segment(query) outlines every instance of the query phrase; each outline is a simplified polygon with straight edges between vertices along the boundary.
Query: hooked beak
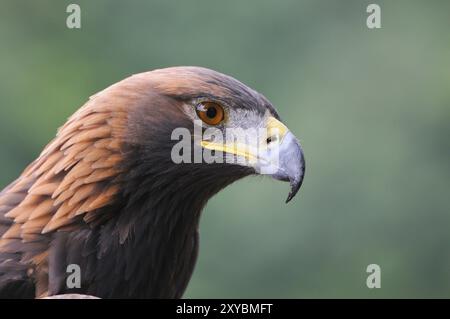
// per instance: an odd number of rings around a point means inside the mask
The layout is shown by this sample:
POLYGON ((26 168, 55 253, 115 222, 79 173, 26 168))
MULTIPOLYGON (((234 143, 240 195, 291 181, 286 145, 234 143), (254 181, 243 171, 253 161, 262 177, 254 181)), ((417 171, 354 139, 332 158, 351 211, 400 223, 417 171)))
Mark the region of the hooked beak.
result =
POLYGON ((289 181, 290 185, 290 191, 286 200, 286 204, 296 195, 302 184, 305 171, 305 162, 302 149, 298 141, 292 133, 288 132, 279 146, 279 163, 277 171, 271 176, 276 179, 283 181, 289 181))
POLYGON ((271 116, 266 120, 266 134, 256 142, 236 143, 217 143, 206 141, 201 142, 202 147, 213 150, 231 154, 246 160, 246 165, 253 167, 257 173, 270 176, 278 180, 290 182, 290 191, 286 200, 286 204, 296 195, 302 184, 305 171, 305 162, 303 152, 299 142, 296 138, 283 123, 271 116))

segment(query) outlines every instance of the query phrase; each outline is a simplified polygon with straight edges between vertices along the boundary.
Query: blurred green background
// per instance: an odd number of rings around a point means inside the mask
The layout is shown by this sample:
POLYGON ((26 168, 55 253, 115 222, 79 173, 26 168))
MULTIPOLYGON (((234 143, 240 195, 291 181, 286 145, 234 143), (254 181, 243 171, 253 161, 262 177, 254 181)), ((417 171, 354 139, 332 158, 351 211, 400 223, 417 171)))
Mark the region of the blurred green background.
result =
POLYGON ((293 202, 284 205, 289 185, 261 177, 247 178, 227 188, 210 201, 202 216, 200 257, 185 297, 271 297, 278 298, 343 297, 450 297, 450 1, 376 1, 381 7, 382 29, 370 30, 366 26, 368 1, 285 0, 281 1, 104 1, 48 1, 0 0, 0 187, 4 187, 18 176, 54 135, 57 127, 94 93, 129 75, 156 68, 178 65, 200 65, 231 75, 259 91, 272 101, 287 124, 302 141, 307 161, 307 173, 303 188, 293 202), (81 6, 82 27, 79 31, 66 29, 66 5, 77 2, 81 6), (382 272, 381 289, 367 289, 366 284, 366 266, 373 263, 380 264, 382 272))

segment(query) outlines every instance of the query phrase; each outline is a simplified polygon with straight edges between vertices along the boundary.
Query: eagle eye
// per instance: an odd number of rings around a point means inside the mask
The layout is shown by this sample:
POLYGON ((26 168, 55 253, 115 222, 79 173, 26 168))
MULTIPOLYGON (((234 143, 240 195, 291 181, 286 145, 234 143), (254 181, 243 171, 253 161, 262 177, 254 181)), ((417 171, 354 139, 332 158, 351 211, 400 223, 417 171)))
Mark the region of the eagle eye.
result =
POLYGON ((197 114, 201 120, 205 123, 209 125, 217 125, 223 121, 224 119, 224 111, 222 106, 216 103, 212 102, 202 102, 197 106, 196 110, 197 114))

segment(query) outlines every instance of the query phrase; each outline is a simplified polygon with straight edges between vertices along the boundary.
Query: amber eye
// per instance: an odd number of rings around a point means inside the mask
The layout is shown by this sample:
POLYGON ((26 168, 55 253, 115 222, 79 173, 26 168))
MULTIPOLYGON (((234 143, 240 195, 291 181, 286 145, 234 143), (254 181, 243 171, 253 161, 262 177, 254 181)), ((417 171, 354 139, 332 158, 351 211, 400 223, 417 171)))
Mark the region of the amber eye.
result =
POLYGON ((223 121, 224 117, 224 112, 223 108, 219 104, 211 102, 203 102, 198 105, 196 111, 198 115, 202 121, 209 125, 216 125, 223 121))

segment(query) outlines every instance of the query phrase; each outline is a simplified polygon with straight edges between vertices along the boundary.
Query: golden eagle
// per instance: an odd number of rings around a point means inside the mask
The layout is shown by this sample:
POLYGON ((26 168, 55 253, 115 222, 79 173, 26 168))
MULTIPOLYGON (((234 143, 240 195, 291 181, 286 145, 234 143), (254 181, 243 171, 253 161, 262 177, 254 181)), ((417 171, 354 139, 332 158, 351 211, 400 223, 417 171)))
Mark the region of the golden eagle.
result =
POLYGON ((279 180, 289 181, 291 188, 288 201, 296 194, 302 183, 305 168, 302 150, 298 141, 281 121, 274 107, 264 96, 231 77, 201 67, 173 67, 134 75, 109 87, 93 96, 60 128, 56 136, 18 178, 0 193, 0 298, 35 298, 67 293, 82 293, 104 298, 181 298, 192 274, 198 251, 198 228, 201 211, 211 197, 232 182, 252 174, 267 174, 279 180), (218 133, 237 128, 245 130, 256 129, 267 132, 267 138, 256 142, 246 139, 240 142, 217 139, 218 133), (189 142, 194 148, 175 151, 182 159, 196 157, 195 150, 213 155, 216 161, 197 160, 187 161, 174 160, 174 151, 181 139, 173 134, 178 128, 189 132, 189 142), (67 265, 77 264, 81 270, 81 287, 67 288, 67 265), (214 134, 203 134, 214 128, 214 134))

